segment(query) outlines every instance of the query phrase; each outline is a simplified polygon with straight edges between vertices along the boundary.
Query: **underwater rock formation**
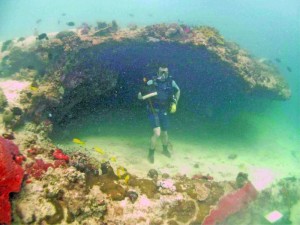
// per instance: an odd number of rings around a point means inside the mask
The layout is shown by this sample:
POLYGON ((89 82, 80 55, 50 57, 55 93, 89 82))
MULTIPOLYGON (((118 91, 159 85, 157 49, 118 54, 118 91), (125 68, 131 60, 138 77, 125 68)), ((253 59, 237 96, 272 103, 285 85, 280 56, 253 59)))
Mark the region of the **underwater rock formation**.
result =
MULTIPOLYGON (((1 76, 10 78, 15 83, 22 84, 22 88, 8 104, 3 104, 4 112, 2 116, 6 128, 14 128, 24 122, 24 129, 15 136, 21 150, 27 154, 28 161, 26 165, 27 177, 23 188, 13 201, 14 221, 18 224, 56 224, 60 223, 79 224, 176 224, 180 223, 200 224, 204 221, 222 221, 245 206, 236 197, 248 202, 254 198, 255 192, 248 182, 246 174, 241 174, 235 182, 215 182, 212 176, 196 175, 191 178, 184 176, 171 176, 167 174, 159 174, 155 169, 148 172, 149 179, 136 177, 120 165, 110 164, 107 158, 102 157, 92 160, 86 155, 73 149, 66 154, 52 144, 48 137, 54 125, 70 118, 78 110, 87 105, 93 107, 104 96, 132 106, 136 100, 136 94, 139 86, 144 77, 149 78, 155 74, 158 66, 162 63, 167 64, 184 92, 183 101, 197 101, 193 96, 208 100, 202 104, 213 103, 222 107, 238 96, 254 96, 285 101, 291 94, 287 84, 281 77, 275 66, 257 60, 236 44, 226 41, 215 29, 208 27, 192 27, 176 24, 159 24, 151 26, 120 29, 114 21, 110 24, 99 22, 95 29, 85 24, 76 31, 66 31, 55 34, 45 34, 49 39, 26 38, 20 42, 11 41, 6 43, 0 55, 1 76), (29 208, 33 201, 41 203, 29 208), (224 206, 228 210, 222 211, 224 206)), ((187 103, 194 106, 193 102, 187 103)))
POLYGON ((140 82, 146 74, 155 74, 157 68, 160 63, 168 64, 174 76, 189 95, 197 95, 202 99, 208 97, 209 102, 220 101, 219 105, 232 101, 233 95, 255 95, 272 99, 285 100, 290 97, 291 92, 287 84, 280 75, 276 67, 256 59, 236 44, 225 40, 216 29, 209 27, 190 27, 186 25, 172 24, 159 24, 133 29, 119 29, 115 21, 110 24, 99 22, 97 28, 86 29, 87 24, 76 31, 67 31, 61 32, 56 35, 48 35, 50 40, 25 39, 26 45, 21 48, 15 41, 4 56, 0 57, 3 76, 13 75, 17 78, 31 82, 31 86, 22 92, 21 101, 24 113, 22 117, 40 122, 52 116, 51 120, 58 122, 72 116, 72 111, 79 107, 81 103, 91 101, 107 93, 121 96, 131 102, 134 97, 132 93, 136 91, 140 82), (191 80, 192 84, 187 81, 191 80))
POLYGON ((0 196, 0 223, 10 224, 11 220, 11 207, 9 199, 9 194, 13 192, 19 192, 21 188, 21 184, 23 179, 24 174, 24 170, 21 166, 23 158, 19 151, 18 147, 10 141, 4 139, 0 137, 0 196))
POLYGON ((118 172, 121 167, 116 165, 113 169, 109 162, 100 163, 104 158, 93 159, 80 152, 69 153, 69 163, 56 166, 54 162, 65 160, 57 160, 53 155, 53 148, 37 146, 27 150, 27 176, 21 191, 14 199, 13 206, 14 223, 19 224, 56 224, 61 223, 78 224, 116 224, 120 223, 129 224, 161 224, 165 222, 171 224, 181 223, 200 224, 209 213, 212 207, 217 205, 220 198, 226 194, 225 189, 233 193, 236 185, 230 182, 216 182, 211 179, 191 178, 184 176, 173 176, 157 173, 157 183, 149 179, 139 178, 131 174, 127 182, 125 180, 124 175, 129 176, 127 169, 122 167, 125 174, 118 172), (32 205, 34 201, 40 203, 32 205), (227 189, 226 184, 232 188, 227 189), (99 174, 96 170, 100 170, 99 174))
POLYGON ((265 216, 271 212, 276 210, 282 214, 282 218, 281 218, 273 224, 299 224, 299 204, 300 192, 299 187, 300 183, 300 179, 296 177, 286 177, 273 184, 269 187, 260 192, 256 199, 249 206, 247 210, 243 210, 239 213, 230 217, 226 219, 226 224, 260 224, 271 223, 266 220, 265 216))

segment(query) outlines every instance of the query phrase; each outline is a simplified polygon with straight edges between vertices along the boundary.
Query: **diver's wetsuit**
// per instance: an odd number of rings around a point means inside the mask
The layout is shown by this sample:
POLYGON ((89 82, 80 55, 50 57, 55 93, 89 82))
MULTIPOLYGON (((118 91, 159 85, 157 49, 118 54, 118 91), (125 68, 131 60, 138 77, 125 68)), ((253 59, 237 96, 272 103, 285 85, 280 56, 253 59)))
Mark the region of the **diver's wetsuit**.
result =
POLYGON ((167 131, 168 129, 169 124, 168 119, 168 112, 170 107, 170 103, 173 101, 174 95, 174 89, 179 90, 179 88, 174 80, 170 77, 163 81, 161 81, 158 79, 153 79, 148 81, 146 85, 154 85, 156 89, 157 93, 157 96, 153 97, 154 98, 149 99, 147 107, 148 115, 152 128, 161 127, 162 131, 167 131))

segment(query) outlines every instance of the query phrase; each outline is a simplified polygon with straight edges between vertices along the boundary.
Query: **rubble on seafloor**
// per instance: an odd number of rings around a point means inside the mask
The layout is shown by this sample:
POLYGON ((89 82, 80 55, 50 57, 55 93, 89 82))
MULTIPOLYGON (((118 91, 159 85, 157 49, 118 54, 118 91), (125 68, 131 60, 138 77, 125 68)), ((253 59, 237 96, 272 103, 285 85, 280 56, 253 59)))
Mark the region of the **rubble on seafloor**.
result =
MULTIPOLYGON (((194 222, 199 223, 208 215, 211 207, 217 204, 219 198, 225 194, 223 184, 210 180, 191 179, 185 176, 180 176, 164 178, 160 174, 154 179, 140 178, 126 172, 129 178, 126 182, 124 176, 118 176, 108 161, 102 163, 88 157, 82 153, 76 152, 70 153, 67 159, 62 155, 53 154, 53 149, 46 149, 41 146, 33 145, 23 152, 26 160, 23 164, 25 175, 21 190, 12 200, 13 224, 53 224, 57 223, 64 224, 97 224, 101 223, 114 224, 120 223, 125 224, 163 224, 172 221, 182 223, 194 222)), ((227 182, 232 190, 236 189, 234 182, 227 182)))
MULTIPOLYGON (((23 155, 21 163, 25 173, 23 182, 19 189, 14 189, 10 192, 21 191, 15 195, 10 200, 12 204, 12 224, 158 224, 216 224, 228 221, 232 224, 245 224, 261 222, 265 222, 263 215, 272 210, 275 205, 283 214, 287 225, 296 215, 293 208, 300 196, 298 188, 300 180, 295 178, 285 178, 259 194, 248 180, 246 174, 240 173, 235 181, 226 181, 218 182, 213 179, 206 179, 206 175, 199 174, 190 178, 184 175, 167 176, 152 169, 150 174, 157 174, 153 177, 139 178, 127 171, 118 176, 115 166, 113 168, 109 161, 103 162, 99 159, 93 159, 80 152, 72 152, 67 155, 60 150, 58 154, 54 154, 54 149, 40 145, 29 146, 27 150, 21 149, 17 156, 23 155), (125 179, 129 175, 129 179, 125 179)), ((5 152, 6 145, 1 142, 1 153, 5 152)), ((6 140, 9 145, 14 145, 12 141, 6 140)))

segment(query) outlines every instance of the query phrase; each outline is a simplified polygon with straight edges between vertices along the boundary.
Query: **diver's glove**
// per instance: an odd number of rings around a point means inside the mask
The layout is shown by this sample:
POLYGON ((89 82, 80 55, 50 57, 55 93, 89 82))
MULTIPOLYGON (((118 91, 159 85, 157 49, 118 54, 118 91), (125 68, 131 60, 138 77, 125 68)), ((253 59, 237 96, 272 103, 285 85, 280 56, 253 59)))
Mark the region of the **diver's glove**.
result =
POLYGON ((177 99, 175 98, 174 97, 170 106, 170 113, 175 113, 177 109, 177 99))
POLYGON ((176 103, 173 103, 171 104, 170 113, 175 113, 177 108, 176 103))

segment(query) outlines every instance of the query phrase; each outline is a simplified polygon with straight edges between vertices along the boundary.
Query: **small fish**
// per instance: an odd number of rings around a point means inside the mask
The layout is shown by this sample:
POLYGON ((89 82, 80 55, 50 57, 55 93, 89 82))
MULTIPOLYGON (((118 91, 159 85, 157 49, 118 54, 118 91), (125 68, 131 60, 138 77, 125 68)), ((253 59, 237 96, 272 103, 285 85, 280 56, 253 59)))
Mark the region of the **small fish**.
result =
POLYGON ((281 59, 279 58, 275 58, 275 60, 277 63, 281 63, 281 59))
POLYGON ((58 19, 57 24, 60 24, 62 22, 59 20, 58 19))
POLYGON ((113 162, 116 162, 116 158, 117 157, 113 156, 109 159, 113 162))
POLYGON ((69 26, 75 26, 75 23, 73 22, 72 22, 65 23, 69 26))
POLYGON ((116 174, 120 180, 125 174, 126 176, 127 170, 123 167, 121 166, 117 168, 116 173, 116 174))
POLYGON ((65 16, 66 16, 66 13, 63 13, 60 15, 65 16))
POLYGON ((30 88, 30 90, 35 92, 38 91, 38 87, 31 85, 30 88))
POLYGON ((46 33, 41 33, 43 34, 37 35, 39 36, 35 39, 39 40, 43 40, 44 39, 49 40, 49 39, 46 33))
POLYGON ((130 17, 134 17, 134 14, 130 13, 129 15, 130 17))
POLYGON ((125 184, 128 184, 129 178, 130 180, 130 175, 127 174, 125 178, 124 179, 125 184))
POLYGON ((99 153, 103 155, 104 153, 105 155, 105 151, 98 147, 94 147, 94 150, 99 153))
POLYGON ((38 24, 43 20, 39 19, 37 21, 36 19, 36 24, 38 24))
POLYGON ((286 67, 289 72, 292 72, 292 69, 288 66, 286 67))
POLYGON ((73 141, 73 143, 81 145, 85 145, 85 142, 80 140, 81 139, 75 138, 71 141, 73 141))

